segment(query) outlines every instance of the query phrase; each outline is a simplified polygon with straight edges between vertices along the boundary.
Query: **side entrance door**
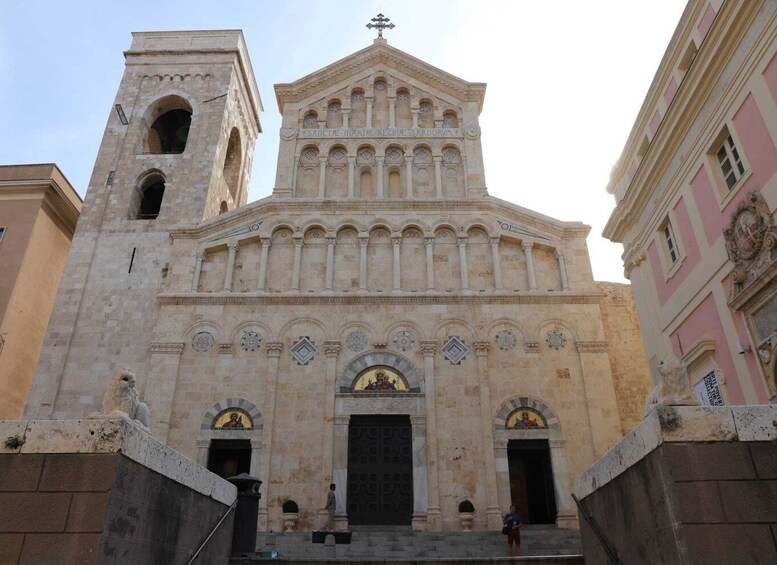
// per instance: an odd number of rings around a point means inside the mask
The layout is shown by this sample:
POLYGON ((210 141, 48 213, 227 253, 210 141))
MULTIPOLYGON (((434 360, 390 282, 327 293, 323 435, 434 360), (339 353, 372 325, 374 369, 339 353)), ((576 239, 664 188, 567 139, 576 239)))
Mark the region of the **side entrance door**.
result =
POLYGON ((413 509, 412 460, 412 436, 409 416, 351 416, 349 428, 348 454, 347 509, 349 524, 358 525, 411 525, 413 509))

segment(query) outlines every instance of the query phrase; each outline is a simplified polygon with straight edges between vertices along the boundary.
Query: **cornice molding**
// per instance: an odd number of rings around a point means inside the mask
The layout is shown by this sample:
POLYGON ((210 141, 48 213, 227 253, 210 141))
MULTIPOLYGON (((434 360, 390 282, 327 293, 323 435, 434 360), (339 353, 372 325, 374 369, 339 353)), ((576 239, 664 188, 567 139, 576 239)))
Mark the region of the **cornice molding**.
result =
POLYGON ((597 292, 585 293, 567 293, 560 291, 553 294, 526 292, 515 295, 496 294, 487 296, 474 295, 422 294, 417 296, 381 295, 289 295, 271 296, 266 294, 244 293, 165 293, 157 295, 157 302, 161 305, 172 306, 195 305, 335 305, 378 305, 382 304, 403 305, 450 304, 599 304, 605 295, 597 292))

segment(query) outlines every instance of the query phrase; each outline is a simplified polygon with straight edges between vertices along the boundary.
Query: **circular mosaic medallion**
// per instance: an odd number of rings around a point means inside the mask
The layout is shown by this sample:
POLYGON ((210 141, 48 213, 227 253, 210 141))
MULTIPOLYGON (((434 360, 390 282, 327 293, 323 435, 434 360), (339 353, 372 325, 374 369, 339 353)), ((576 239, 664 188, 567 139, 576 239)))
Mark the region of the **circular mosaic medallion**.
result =
POLYGON ((446 161, 451 162, 455 161, 457 156, 457 153, 451 149, 447 149, 443 154, 443 158, 444 157, 446 161))
POLYGON ((384 82, 376 82, 374 85, 374 89, 377 91, 384 91, 386 87, 386 83, 384 82))
POLYGON ((304 120, 304 125, 307 126, 317 126, 318 122, 318 121, 316 116, 311 114, 311 115, 306 116, 304 120))
POLYGON ((513 332, 509 330, 502 330, 497 333, 495 337, 495 341, 498 346, 501 350, 510 350, 514 348, 517 343, 517 339, 513 332))
POLYGON ((413 349, 415 343, 415 339, 413 333, 406 330, 402 330, 395 333, 393 337, 393 342, 396 347, 402 351, 407 351, 413 349))
POLYGON ((332 153, 332 158, 335 160, 342 160, 345 156, 345 152, 341 150, 337 150, 332 153))
POLYGON ((333 103, 329 105, 328 110, 329 112, 336 113, 340 112, 341 108, 341 105, 337 103, 333 103))
POLYGON ((387 153, 387 155, 388 159, 394 161, 398 160, 401 158, 402 154, 399 150, 393 149, 387 153))
POLYGON ((456 116, 452 115, 453 114, 449 114, 444 116, 443 121, 443 125, 446 127, 455 127, 456 123, 456 116))
POLYGON ((364 150, 359 153, 360 160, 367 161, 371 159, 372 159, 373 155, 371 151, 369 150, 364 150))
POLYGON ((416 154, 416 160, 419 161, 425 161, 428 159, 429 155, 427 151, 425 150, 419 150, 416 154))
POLYGON ((261 347, 262 343, 262 337, 259 333, 252 331, 247 331, 243 333, 241 341, 241 346, 243 350, 251 352, 256 351, 261 347))
POLYGON ((206 352, 213 346, 215 342, 214 338, 211 333, 207 332, 198 332, 192 339, 192 347, 195 351, 200 352, 206 352))
POLYGON ((365 96, 361 93, 356 93, 352 95, 352 101, 363 101, 364 97, 365 96))
POLYGON ((558 350, 564 347, 566 343, 566 338, 562 332, 558 330, 552 330, 547 333, 546 341, 551 348, 558 350))
POLYGON ((397 100, 401 102, 404 102, 408 100, 408 94, 406 93, 401 93, 397 95, 397 100))
POLYGON ((349 350, 356 352, 362 351, 366 348, 368 341, 367 335, 361 331, 357 330, 349 333, 346 339, 346 344, 349 350))
POLYGON ((308 160, 313 160, 315 159, 317 155, 315 151, 311 150, 309 150, 305 152, 305 158, 308 160))
POLYGON ((424 102, 420 104, 419 109, 420 113, 424 114, 428 114, 432 112, 432 106, 429 102, 424 102))

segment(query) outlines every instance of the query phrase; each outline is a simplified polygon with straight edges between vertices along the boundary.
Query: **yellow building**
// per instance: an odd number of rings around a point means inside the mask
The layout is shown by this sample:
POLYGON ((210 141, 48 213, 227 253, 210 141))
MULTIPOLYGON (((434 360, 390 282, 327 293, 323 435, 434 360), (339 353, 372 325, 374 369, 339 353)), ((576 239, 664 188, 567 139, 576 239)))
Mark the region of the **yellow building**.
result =
POLYGON ((13 419, 21 417, 30 387, 72 238, 82 205, 81 199, 55 164, 0 166, 0 419, 13 419))

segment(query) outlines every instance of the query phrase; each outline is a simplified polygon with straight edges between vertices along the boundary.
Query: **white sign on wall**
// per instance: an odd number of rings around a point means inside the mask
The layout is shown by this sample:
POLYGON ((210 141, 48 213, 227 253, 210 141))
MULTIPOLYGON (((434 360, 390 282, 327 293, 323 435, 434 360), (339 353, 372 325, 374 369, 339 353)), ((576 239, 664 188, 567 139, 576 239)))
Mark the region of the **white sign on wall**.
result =
POLYGON ((696 395, 702 405, 711 406, 722 406, 724 403, 715 370, 712 370, 695 384, 694 389, 696 395))

